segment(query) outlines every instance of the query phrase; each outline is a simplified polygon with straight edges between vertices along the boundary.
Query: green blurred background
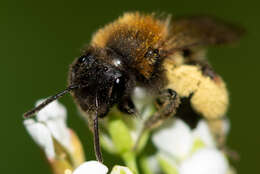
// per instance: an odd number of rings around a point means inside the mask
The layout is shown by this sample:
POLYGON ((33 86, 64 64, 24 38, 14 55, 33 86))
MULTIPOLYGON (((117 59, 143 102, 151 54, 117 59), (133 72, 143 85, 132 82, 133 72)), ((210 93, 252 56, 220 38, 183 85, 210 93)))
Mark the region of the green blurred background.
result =
MULTIPOLYGON (((88 43, 94 31, 105 24, 113 20, 126 11, 140 10, 146 12, 164 12, 176 15, 201 14, 211 14, 242 25, 247 30, 247 34, 236 47, 211 48, 209 54, 210 60, 217 72, 221 74, 227 83, 231 96, 231 105, 228 115, 231 120, 232 127, 228 141, 229 146, 239 152, 241 156, 241 161, 234 163, 239 173, 259 173, 259 149, 260 145, 259 124, 260 120, 259 109, 259 72, 260 58, 259 53, 260 33, 259 2, 255 1, 222 0, 214 1, 207 0, 185 1, 176 0, 168 1, 157 0, 143 1, 139 0, 123 1, 70 1, 55 1, 13 0, 5 1, 1 0, 0 5, 0 50, 1 66, 0 70, 1 78, 1 90, 0 153, 0 172, 13 174, 24 173, 28 174, 33 173, 43 174, 50 173, 48 166, 40 154, 40 150, 32 141, 24 129, 22 122, 22 113, 31 108, 37 99, 51 95, 66 87, 68 66, 79 53, 84 44, 88 43)), ((70 96, 60 99, 68 108, 69 117, 68 124, 77 132, 87 148, 86 154, 88 159, 94 159, 94 154, 92 146, 92 140, 84 123, 79 116, 70 96)), ((108 164, 112 164, 115 159, 110 159, 106 155, 105 160, 108 164)))

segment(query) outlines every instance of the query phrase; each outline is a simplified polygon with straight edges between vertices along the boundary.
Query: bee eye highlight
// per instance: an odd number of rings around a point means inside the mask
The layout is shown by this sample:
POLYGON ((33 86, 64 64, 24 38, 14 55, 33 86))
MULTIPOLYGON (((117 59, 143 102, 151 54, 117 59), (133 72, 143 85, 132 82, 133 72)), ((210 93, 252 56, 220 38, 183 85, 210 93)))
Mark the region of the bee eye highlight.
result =
POLYGON ((117 78, 115 81, 116 84, 119 84, 120 82, 120 78, 117 78))
POLYGON ((79 56, 78 62, 81 63, 85 62, 87 59, 85 55, 84 55, 80 57, 79 56))

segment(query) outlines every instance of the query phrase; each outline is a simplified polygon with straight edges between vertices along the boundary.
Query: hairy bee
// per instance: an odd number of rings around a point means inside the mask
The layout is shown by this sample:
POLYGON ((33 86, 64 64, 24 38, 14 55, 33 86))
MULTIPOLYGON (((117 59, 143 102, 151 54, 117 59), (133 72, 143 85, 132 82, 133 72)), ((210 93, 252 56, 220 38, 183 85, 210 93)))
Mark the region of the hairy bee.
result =
POLYGON ((205 16, 201 16, 187 17, 175 19, 157 17, 153 14, 147 15, 136 12, 134 13, 125 13, 122 17, 100 29, 94 34, 91 43, 84 50, 81 56, 74 61, 70 67, 68 81, 69 81, 68 88, 61 92, 51 97, 35 108, 24 114, 25 118, 29 117, 52 101, 57 99, 67 93, 70 92, 79 108, 86 116, 89 120, 91 130, 93 130, 94 134, 96 156, 99 161, 102 161, 99 141, 98 118, 106 116, 112 106, 117 105, 120 111, 129 114, 134 114, 136 110, 133 102, 131 96, 136 87, 143 87, 152 94, 156 98, 155 102, 158 107, 158 111, 145 122, 144 129, 151 129, 157 126, 167 118, 175 114, 191 122, 198 116, 203 117, 210 122, 213 134, 222 137, 221 119, 225 116, 228 104, 228 94, 225 84, 221 78, 211 67, 205 58, 204 47, 211 45, 216 45, 229 43, 237 40, 242 33, 241 29, 232 25, 224 23, 216 19, 205 16))

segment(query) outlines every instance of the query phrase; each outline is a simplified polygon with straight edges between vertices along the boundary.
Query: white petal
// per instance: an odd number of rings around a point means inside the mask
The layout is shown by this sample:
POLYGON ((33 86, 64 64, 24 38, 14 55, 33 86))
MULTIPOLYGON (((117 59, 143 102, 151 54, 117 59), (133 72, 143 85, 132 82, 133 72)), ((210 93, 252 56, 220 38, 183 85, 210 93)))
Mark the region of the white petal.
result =
POLYGON ((51 159, 52 159, 55 157, 55 153, 54 149, 53 142, 51 135, 51 133, 47 127, 44 124, 36 122, 32 119, 27 119, 29 120, 25 120, 24 123, 26 129, 32 138, 45 152, 47 157, 51 159))
MULTIPOLYGON (((38 112, 37 116, 37 120, 40 121, 44 122, 48 120, 57 119, 57 118, 60 119, 64 120, 65 123, 67 116, 67 112, 65 107, 56 100, 57 101, 54 101, 38 112)), ((36 102, 36 106, 42 103, 44 101, 43 99, 36 102)))
POLYGON ((133 174, 130 170, 129 168, 121 166, 116 166, 114 167, 113 168, 111 174, 133 174))
POLYGON ((133 96, 133 97, 137 99, 138 100, 144 99, 147 95, 147 91, 143 88, 139 87, 137 87, 134 89, 133 96))
POLYGON ((86 162, 82 164, 77 168, 74 170, 73 174, 107 174, 108 170, 108 168, 104 165, 101 163, 97 161, 90 161, 86 162))
POLYGON ((193 155, 182 163, 180 167, 179 174, 226 174, 226 173, 228 169, 228 163, 226 159, 223 154, 216 149, 210 148, 212 149, 203 149, 198 151, 193 155))
MULTIPOLYGON (((54 138, 66 148, 71 151, 73 150, 70 144, 70 134, 66 124, 67 112, 65 107, 57 101, 54 101, 48 105, 40 111, 39 112, 36 117, 38 121, 43 123, 48 127, 52 134, 54 138)), ((45 100, 39 100, 36 105, 38 105, 44 101, 45 100)))
POLYGON ((160 150, 170 154, 180 160, 186 157, 191 149, 192 145, 192 140, 191 131, 189 127, 184 122, 179 119, 175 120, 177 121, 169 121, 169 124, 164 127, 158 131, 152 136, 152 140, 156 147, 160 150))
POLYGON ((149 103, 149 101, 147 101, 148 97, 147 96, 147 91, 143 88, 138 87, 134 89, 133 96, 133 100, 135 105, 137 109, 137 110, 141 111, 143 107, 149 103))
POLYGON ((195 130, 194 130, 192 134, 193 134, 193 139, 195 140, 197 138, 203 141, 204 144, 205 142, 206 147, 215 147, 215 142, 212 136, 208 126, 206 122, 204 121, 200 121, 197 126, 195 130))
POLYGON ((56 119, 58 120, 52 120, 46 121, 46 125, 49 129, 55 139, 66 148, 71 151, 73 150, 71 145, 70 138, 71 134, 70 136, 69 130, 66 125, 64 121, 60 119, 56 119))
POLYGON ((147 158, 147 162, 151 171, 154 173, 159 173, 160 171, 160 167, 156 156, 154 155, 155 156, 151 156, 147 158))

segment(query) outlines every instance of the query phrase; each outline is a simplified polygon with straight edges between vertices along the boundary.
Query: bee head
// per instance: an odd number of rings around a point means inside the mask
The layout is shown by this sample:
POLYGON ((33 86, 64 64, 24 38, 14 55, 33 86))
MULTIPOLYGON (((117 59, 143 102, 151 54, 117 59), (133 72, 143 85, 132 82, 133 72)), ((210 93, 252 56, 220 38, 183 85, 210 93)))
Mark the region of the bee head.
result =
POLYGON ((69 81, 70 85, 75 84, 79 85, 78 89, 72 91, 72 95, 74 96, 76 101, 80 106, 83 111, 97 111, 100 116, 104 116, 108 112, 109 108, 113 106, 122 96, 126 88, 127 77, 121 67, 121 63, 115 54, 111 54, 111 53, 104 49, 96 49, 90 48, 81 56, 75 60, 71 66, 70 71, 69 81))

